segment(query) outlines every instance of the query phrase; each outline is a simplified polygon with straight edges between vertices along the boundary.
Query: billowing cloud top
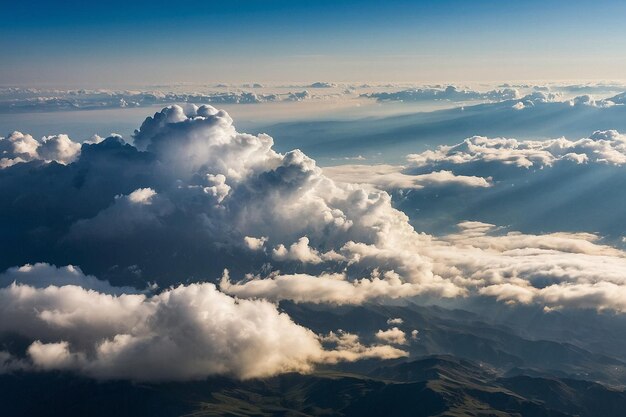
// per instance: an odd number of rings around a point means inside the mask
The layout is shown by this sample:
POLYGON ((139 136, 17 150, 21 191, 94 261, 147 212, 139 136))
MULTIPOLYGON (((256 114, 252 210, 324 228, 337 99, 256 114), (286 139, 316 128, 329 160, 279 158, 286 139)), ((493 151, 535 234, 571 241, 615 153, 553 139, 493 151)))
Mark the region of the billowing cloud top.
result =
POLYGON ((28 162, 38 160, 49 162, 54 161, 63 164, 67 164, 74 161, 80 153, 80 144, 74 142, 66 135, 60 135, 45 137, 40 140, 35 140, 32 136, 18 132, 14 132, 6 137, 0 137, 0 169, 7 167, 20 162, 28 162))

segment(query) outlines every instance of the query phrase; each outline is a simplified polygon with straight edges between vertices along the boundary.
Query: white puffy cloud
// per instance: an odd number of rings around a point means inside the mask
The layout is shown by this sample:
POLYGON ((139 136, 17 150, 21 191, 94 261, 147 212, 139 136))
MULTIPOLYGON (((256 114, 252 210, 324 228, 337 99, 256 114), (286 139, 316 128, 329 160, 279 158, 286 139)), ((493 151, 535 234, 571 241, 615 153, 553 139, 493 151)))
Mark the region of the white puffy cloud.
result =
POLYGON ((263 249, 263 247, 266 241, 267 241, 267 237, 262 237, 258 238, 249 236, 245 236, 244 238, 244 242, 245 244, 249 249, 254 251, 263 249))
POLYGON ((61 135, 49 136, 43 138, 37 150, 40 159, 48 162, 51 161, 55 161, 62 164, 67 164, 73 162, 78 156, 80 152, 81 146, 79 143, 74 142, 66 135, 61 135))
POLYGON ((24 134, 20 132, 12 132, 9 136, 0 138, 0 153, 1 157, 0 162, 0 168, 4 168, 20 162, 27 162, 38 158, 37 149, 39 144, 32 136, 24 134))
POLYGON ((405 332, 401 330, 397 327, 395 327, 385 330, 379 330, 375 335, 376 338, 384 342, 392 344, 401 345, 406 344, 407 342, 406 336, 405 332))
POLYGON ((321 337, 322 343, 334 345, 335 349, 326 351, 324 359, 327 363, 336 363, 342 361, 354 361, 360 359, 374 358, 385 359, 395 359, 409 356, 408 353, 395 347, 384 344, 368 346, 362 344, 357 335, 340 330, 337 332, 331 332, 327 335, 321 337))
POLYGON ((421 241, 421 245, 404 253, 400 248, 393 254, 385 253, 373 248, 368 248, 376 253, 376 265, 392 268, 384 273, 374 272, 371 277, 353 279, 346 273, 313 275, 301 274, 284 275, 277 273, 264 277, 252 277, 234 284, 226 274, 220 283, 220 288, 227 293, 246 298, 289 299, 298 302, 345 304, 358 304, 375 299, 411 297, 422 294, 435 294, 442 297, 454 297, 476 295, 491 296, 506 302, 537 303, 552 308, 579 308, 608 309, 626 313, 626 298, 622 294, 626 285, 626 253, 613 247, 601 244, 597 235, 585 233, 557 233, 538 235, 507 232, 492 225, 476 222, 466 222, 459 225, 459 232, 437 238, 432 237, 421 241), (421 259, 430 261, 432 276, 426 278, 420 274, 412 283, 411 275, 419 265, 411 262, 411 253, 420 253, 421 259))
POLYGON ((526 106, 531 107, 537 104, 541 103, 545 103, 560 102, 563 98, 562 94, 558 92, 542 91, 533 91, 519 99, 526 106))
MULTIPOLYGON (((394 358, 406 356, 406 352, 385 345, 363 346, 355 335, 346 335, 334 340, 328 336, 319 336, 292 321, 285 313, 279 312, 274 304, 261 300, 238 300, 218 291, 213 284, 199 283, 174 287, 155 295, 135 294, 107 294, 77 285, 50 286, 39 288, 30 285, 14 283, 0 290, 0 331, 17 333, 33 341, 25 352, 28 362, 19 362, 3 353, 4 371, 28 366, 32 370, 69 370, 100 379, 128 379, 145 381, 198 379, 211 375, 227 375, 239 378, 263 377, 285 372, 309 372, 315 364, 342 361, 352 361, 364 358, 394 358), (334 342, 334 348, 324 348, 330 342, 334 342)), ((59 269, 62 275, 71 269, 59 269)), ((67 278, 61 275, 60 282, 66 282, 67 278)), ((84 283, 93 284, 88 277, 84 283)))
POLYGON ((39 141, 29 135, 16 131, 5 137, 0 137, 0 168, 5 168, 21 162, 28 162, 36 160, 40 160, 46 162, 50 162, 54 161, 64 165, 73 162, 80 155, 81 144, 72 141, 67 135, 60 135, 44 137, 39 141))
POLYGON ((301 237, 298 241, 293 244, 287 249, 282 243, 272 250, 272 257, 277 260, 282 261, 290 260, 305 263, 312 263, 314 264, 322 262, 322 258, 317 250, 313 249, 309 246, 309 239, 306 237, 301 237))
POLYGON ((482 163, 495 162, 528 168, 550 166, 559 161, 567 160, 577 163, 593 162, 620 165, 626 163, 626 137, 618 132, 613 130, 596 132, 588 138, 573 140, 562 138, 541 141, 537 140, 523 140, 500 138, 489 138, 478 136, 466 139, 460 144, 450 146, 446 145, 439 146, 436 150, 430 150, 417 154, 408 155, 407 160, 418 167, 446 164, 456 165, 480 162, 482 163))
POLYGON ((128 201, 133 204, 146 205, 151 205, 154 197, 157 193, 153 189, 149 188, 141 188, 134 191, 128 195, 128 201))
POLYGON ((609 309, 620 312, 626 312, 626 297, 622 296, 626 281, 626 253, 610 246, 600 244, 598 236, 586 233, 555 233, 543 235, 532 235, 513 232, 501 234, 491 225, 475 222, 460 224, 460 232, 442 238, 439 243, 428 248, 431 257, 437 259, 437 272, 462 285, 475 288, 478 294, 495 297, 500 300, 525 304, 536 303, 552 308, 568 307, 573 308, 609 309))
POLYGON ((32 361, 34 368, 44 370, 73 370, 80 366, 86 359, 83 354, 75 353, 70 352, 69 343, 64 341, 54 343, 43 343, 37 340, 30 345, 27 350, 28 355, 32 361))

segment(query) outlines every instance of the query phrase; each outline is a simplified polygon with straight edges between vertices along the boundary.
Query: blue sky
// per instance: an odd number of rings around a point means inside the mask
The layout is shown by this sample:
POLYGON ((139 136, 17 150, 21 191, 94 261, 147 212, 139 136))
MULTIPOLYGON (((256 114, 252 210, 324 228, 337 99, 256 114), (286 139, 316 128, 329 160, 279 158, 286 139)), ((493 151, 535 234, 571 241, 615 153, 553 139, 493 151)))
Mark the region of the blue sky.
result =
POLYGON ((397 1, 247 1, 207 2, 123 1, 106 2, 58 1, 3 2, 4 23, 0 29, 0 84, 114 85, 183 82, 280 82, 322 80, 329 81, 414 81, 418 82, 519 80, 526 79, 616 79, 625 71, 626 61, 622 52, 626 46, 626 4, 618 1, 397 1))

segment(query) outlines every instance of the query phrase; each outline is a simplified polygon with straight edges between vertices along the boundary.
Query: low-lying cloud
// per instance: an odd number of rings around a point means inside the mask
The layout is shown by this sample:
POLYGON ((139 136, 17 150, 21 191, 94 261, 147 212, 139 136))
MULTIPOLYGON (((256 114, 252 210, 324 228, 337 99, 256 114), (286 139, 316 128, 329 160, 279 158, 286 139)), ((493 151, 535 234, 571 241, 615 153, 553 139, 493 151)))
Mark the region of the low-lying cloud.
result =
POLYGON ((513 165, 526 168, 550 166, 559 161, 570 161, 580 164, 590 162, 620 165, 626 163, 626 136, 614 130, 594 132, 589 138, 574 140, 563 138, 547 140, 522 140, 502 138, 490 138, 478 136, 466 139, 462 143, 450 146, 446 145, 439 146, 436 150, 410 155, 406 158, 410 163, 418 167, 427 166, 438 166, 444 164, 458 165, 479 162, 485 163, 494 162, 513 165))
POLYGON ((335 181, 340 182, 366 185, 367 184, 383 190, 408 189, 422 189, 426 187, 441 187, 450 186, 473 187, 490 187, 490 180, 482 177, 473 176, 455 175, 452 171, 441 170, 423 174, 409 175, 404 172, 406 167, 402 166, 386 165, 380 165, 342 165, 324 168, 324 174, 335 181))
POLYGON ((4 371, 20 369, 73 371, 99 379, 127 379, 145 381, 201 379, 213 375, 226 375, 242 379, 269 376, 285 372, 310 372, 316 364, 372 358, 390 359, 407 356, 406 352, 384 344, 362 345, 357 336, 346 334, 339 340, 333 340, 332 335, 317 335, 292 321, 289 316, 278 311, 276 305, 262 300, 238 300, 218 291, 212 283, 201 283, 176 286, 154 295, 122 293, 101 283, 105 292, 94 290, 94 279, 83 275, 73 267, 57 269, 48 265, 24 266, 1 275, 3 283, 11 279, 17 280, 0 290, 0 332, 10 332, 32 341, 21 358, 2 352, 4 371), (58 280, 59 285, 41 285, 58 280))

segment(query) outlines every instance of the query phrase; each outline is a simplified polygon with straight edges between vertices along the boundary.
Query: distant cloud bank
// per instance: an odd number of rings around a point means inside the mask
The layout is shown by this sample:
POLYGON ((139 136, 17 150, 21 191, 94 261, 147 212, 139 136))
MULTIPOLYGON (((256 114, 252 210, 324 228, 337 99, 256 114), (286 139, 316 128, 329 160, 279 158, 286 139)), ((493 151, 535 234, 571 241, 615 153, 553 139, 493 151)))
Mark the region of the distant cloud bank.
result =
POLYGON ((310 100, 370 98, 379 102, 436 103, 446 102, 461 103, 497 102, 519 100, 515 105, 520 109, 535 102, 566 101, 572 104, 586 104, 596 106, 607 106, 624 103, 625 85, 615 84, 565 85, 512 85, 506 84, 489 88, 474 88, 451 85, 439 85, 412 87, 392 84, 379 85, 321 82, 307 84, 280 85, 274 86, 251 83, 236 85, 221 84, 198 86, 174 85, 155 86, 151 89, 119 90, 103 89, 55 89, 10 87, 0 88, 0 113, 85 110, 141 107, 188 103, 217 105, 224 104, 253 104, 310 100), (592 94, 606 94, 606 99, 594 99, 592 94))

